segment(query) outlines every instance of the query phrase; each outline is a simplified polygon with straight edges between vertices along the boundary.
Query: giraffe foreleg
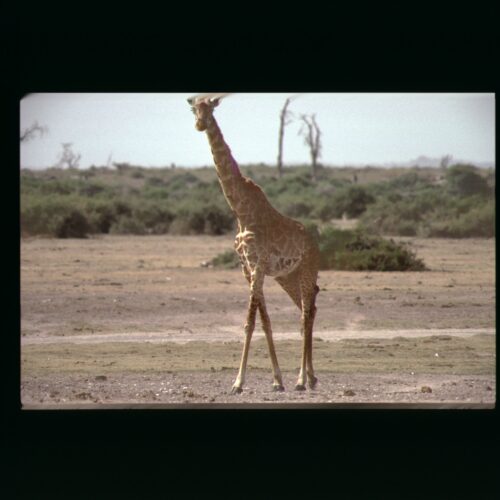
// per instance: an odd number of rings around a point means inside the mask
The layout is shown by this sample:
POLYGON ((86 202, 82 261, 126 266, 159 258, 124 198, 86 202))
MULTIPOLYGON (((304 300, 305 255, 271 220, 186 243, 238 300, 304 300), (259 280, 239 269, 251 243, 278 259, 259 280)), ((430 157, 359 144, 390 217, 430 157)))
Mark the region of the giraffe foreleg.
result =
POLYGON ((238 374, 236 379, 232 387, 232 393, 235 394, 241 393, 244 384, 249 350, 251 340, 255 325, 256 313, 258 304, 255 298, 251 296, 247 313, 247 319, 244 327, 245 335, 245 339, 238 374))
POLYGON ((250 275, 250 299, 247 314, 247 318, 244 329, 245 333, 245 339, 238 374, 236 379, 232 387, 232 393, 234 394, 241 393, 244 384, 249 350, 252 336, 255 327, 256 313, 260 303, 263 298, 263 289, 264 273, 257 267, 250 275))

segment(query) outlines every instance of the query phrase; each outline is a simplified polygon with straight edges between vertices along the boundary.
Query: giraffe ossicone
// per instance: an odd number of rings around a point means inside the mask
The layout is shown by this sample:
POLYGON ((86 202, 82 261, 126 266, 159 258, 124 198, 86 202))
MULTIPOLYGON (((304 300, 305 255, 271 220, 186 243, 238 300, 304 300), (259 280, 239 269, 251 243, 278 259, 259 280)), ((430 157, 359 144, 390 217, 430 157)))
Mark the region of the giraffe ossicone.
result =
POLYGON ((256 315, 258 309, 268 345, 273 373, 273 387, 280 392, 284 387, 273 340, 270 318, 267 312, 263 288, 265 276, 273 277, 281 286, 301 311, 301 331, 303 338, 302 357, 296 390, 304 390, 307 384, 313 389, 318 381, 313 372, 312 347, 313 326, 316 313, 316 296, 319 290, 317 283, 319 264, 319 251, 317 243, 302 224, 278 212, 270 203, 261 188, 250 179, 242 175, 213 115, 214 110, 220 103, 220 97, 206 95, 188 99, 196 118, 195 129, 206 133, 223 193, 237 220, 238 228, 234 246, 240 260, 243 273, 250 286, 250 295, 245 326, 245 339, 238 374, 232 389, 232 393, 241 393, 244 384, 250 344, 255 325, 256 315))

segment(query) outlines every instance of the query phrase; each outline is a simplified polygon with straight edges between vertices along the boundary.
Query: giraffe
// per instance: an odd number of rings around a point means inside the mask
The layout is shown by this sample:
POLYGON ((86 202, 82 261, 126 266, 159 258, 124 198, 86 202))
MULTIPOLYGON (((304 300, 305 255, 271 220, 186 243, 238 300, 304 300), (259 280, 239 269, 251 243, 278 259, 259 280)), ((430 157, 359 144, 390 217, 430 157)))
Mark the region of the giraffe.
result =
POLYGON ((319 264, 319 250, 316 242, 300 223, 283 215, 272 206, 259 186, 241 173, 213 115, 214 108, 220 104, 220 98, 194 97, 187 100, 196 118, 195 127, 198 131, 206 133, 213 157, 218 177, 224 196, 237 220, 238 230, 235 240, 234 247, 240 259, 242 271, 250 287, 250 294, 244 331, 245 337, 238 374, 232 388, 232 394, 241 393, 244 385, 250 344, 255 325, 256 315, 258 309, 268 346, 273 372, 273 390, 283 391, 284 387, 273 340, 270 318, 267 311, 263 289, 265 276, 271 276, 277 281, 301 311, 301 331, 303 342, 301 365, 295 390, 306 390, 306 381, 312 390, 318 381, 314 374, 312 354, 313 325, 316 313, 315 301, 319 288, 317 284, 319 264))

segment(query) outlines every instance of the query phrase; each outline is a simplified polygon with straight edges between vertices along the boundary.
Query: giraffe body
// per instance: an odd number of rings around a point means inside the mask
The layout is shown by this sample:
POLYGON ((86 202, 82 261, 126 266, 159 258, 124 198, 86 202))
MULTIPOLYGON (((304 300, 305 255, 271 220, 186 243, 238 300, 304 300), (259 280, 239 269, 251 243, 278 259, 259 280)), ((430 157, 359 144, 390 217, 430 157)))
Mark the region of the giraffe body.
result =
POLYGON ((188 100, 196 116, 196 129, 206 132, 212 152, 218 177, 225 197, 238 222, 238 232, 235 239, 234 247, 239 257, 244 275, 250 286, 250 296, 245 327, 245 339, 239 372, 233 387, 233 393, 241 393, 244 382, 250 342, 254 330, 257 309, 259 313, 268 344, 273 371, 275 390, 283 390, 282 378, 273 342, 271 324, 264 299, 263 286, 265 276, 273 277, 283 288, 302 312, 301 318, 303 341, 303 352, 301 366, 296 389, 305 390, 306 380, 313 389, 317 381, 314 375, 312 360, 312 337, 313 325, 316 312, 315 300, 318 292, 317 281, 319 265, 319 252, 317 244, 300 223, 281 214, 270 204, 261 188, 250 179, 242 175, 231 153, 213 116, 213 110, 219 101, 205 98, 188 100))

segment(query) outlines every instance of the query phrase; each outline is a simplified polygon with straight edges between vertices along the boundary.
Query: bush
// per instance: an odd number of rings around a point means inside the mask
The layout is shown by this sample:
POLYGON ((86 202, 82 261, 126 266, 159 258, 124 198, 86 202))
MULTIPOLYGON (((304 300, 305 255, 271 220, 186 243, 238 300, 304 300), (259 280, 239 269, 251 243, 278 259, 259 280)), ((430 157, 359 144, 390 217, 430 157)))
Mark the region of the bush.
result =
POLYGON ((234 224, 234 218, 228 209, 222 209, 214 204, 209 206, 193 208, 184 207, 180 209, 176 215, 170 226, 169 232, 173 234, 185 235, 194 234, 200 234, 219 235, 224 234, 233 228, 234 224))
POLYGON ((478 172, 477 168, 471 165, 458 164, 451 167, 446 171, 446 179, 449 190, 453 194, 461 196, 469 196, 475 194, 487 194, 490 190, 487 179, 483 178, 478 172))
POLYGON ((281 194, 286 193, 290 195, 303 195, 305 192, 314 188, 311 175, 309 173, 301 175, 300 174, 290 175, 286 175, 279 179, 272 178, 264 179, 259 179, 265 193, 271 198, 277 197, 281 194))
POLYGON ((361 271, 369 270, 378 271, 421 271, 426 269, 422 260, 416 258, 415 254, 408 249, 404 244, 375 237, 370 237, 358 231, 341 230, 329 228, 321 233, 319 242, 320 252, 320 269, 329 269, 361 271))
POLYGON ((91 228, 86 216, 80 211, 74 208, 70 213, 57 222, 55 228, 55 236, 59 238, 86 238, 91 229, 91 228))
POLYGON ((146 179, 145 184, 145 186, 150 187, 162 187, 166 186, 166 184, 163 179, 159 177, 154 176, 146 179))
MULTIPOLYGON (((313 183, 309 166, 285 169, 284 177, 276 179, 276 170, 255 164, 252 168, 272 204, 281 212, 293 218, 326 221, 346 215, 351 218, 359 218, 364 233, 415 236, 443 236, 494 235, 494 172, 484 172, 470 165, 455 165, 446 170, 446 184, 430 182, 434 172, 423 169, 401 170, 402 175, 382 169, 366 168, 360 173, 364 180, 373 179, 371 184, 352 184, 353 169, 321 169, 321 181, 313 183), (490 209, 480 208, 490 202, 490 209)), ((119 164, 117 171, 103 167, 83 171, 52 168, 44 171, 21 170, 21 230, 27 234, 43 234, 55 236, 57 226, 76 208, 87 218, 92 233, 108 233, 115 224, 115 231, 162 234, 168 231, 174 234, 222 234, 234 228, 234 216, 225 202, 214 168, 173 171, 169 169, 148 170, 126 164, 119 164), (144 178, 142 182, 134 182, 132 178, 144 178), (126 217, 135 221, 126 223, 126 217)), ((433 169, 441 176, 442 170, 433 169)))
POLYGON ((200 181, 197 176, 196 176, 190 172, 184 172, 186 173, 181 173, 174 176, 167 184, 168 188, 173 191, 185 190, 187 188, 191 188, 201 182, 200 181))
POLYGON ((493 201, 472 209, 453 220, 439 221, 430 225, 427 235, 431 237, 464 238, 475 237, 495 237, 495 211, 493 201))
POLYGON ((340 190, 334 194, 331 198, 322 204, 317 211, 318 217, 323 221, 327 221, 333 218, 341 218, 345 215, 350 218, 356 218, 366 211, 368 205, 375 202, 375 198, 364 188, 360 186, 351 186, 340 190))
POLYGON ((89 204, 87 207, 89 222, 92 228, 92 232, 97 233, 102 233, 106 234, 110 232, 110 228, 117 219, 116 213, 112 204, 103 202, 98 204, 89 204))
POLYGON ((169 191, 165 187, 157 186, 146 186, 142 192, 143 197, 147 200, 167 200, 170 196, 169 191))
POLYGON ((283 211, 285 215, 295 218, 308 217, 311 213, 313 209, 313 206, 307 203, 300 201, 296 202, 285 205, 283 211))
POLYGON ((109 188, 106 187, 98 183, 91 182, 89 183, 85 183, 80 186, 78 190, 78 193, 80 196, 93 197, 106 192, 109 192, 109 188))
POLYGON ((143 235, 148 233, 146 226, 140 221, 132 217, 122 216, 116 222, 111 225, 110 232, 112 234, 119 234, 117 235, 130 234, 143 235))
POLYGON ((130 216, 132 213, 132 208, 131 204, 127 201, 121 200, 122 199, 118 199, 113 201, 113 210, 117 216, 130 216))
POLYGON ((201 234, 204 232, 205 224, 205 219, 202 213, 198 212, 190 212, 183 210, 176 215, 175 219, 171 222, 169 233, 180 235, 201 234))
POLYGON ((228 250, 213 258, 210 262, 210 264, 217 268, 232 269, 238 268, 240 265, 240 261, 237 253, 233 250, 228 250))
POLYGON ((217 235, 222 235, 234 228, 234 217, 228 210, 224 210, 212 204, 203 211, 205 219, 203 230, 204 234, 217 235))
POLYGON ((41 196, 34 195, 30 196, 21 196, 21 212, 20 216, 21 230, 24 234, 32 235, 39 234, 51 236, 55 236, 63 220, 74 210, 81 210, 81 205, 78 199, 65 196, 41 196))
POLYGON ((133 209, 133 218, 141 225, 146 228, 147 232, 155 234, 164 234, 168 232, 170 225, 174 218, 174 214, 164 207, 154 204, 142 204, 133 209))
POLYGON ((357 218, 366 210, 367 206, 375 201, 375 199, 367 190, 360 186, 352 186, 340 192, 335 198, 335 202, 337 206, 337 210, 343 215, 345 213, 350 218, 357 218))

